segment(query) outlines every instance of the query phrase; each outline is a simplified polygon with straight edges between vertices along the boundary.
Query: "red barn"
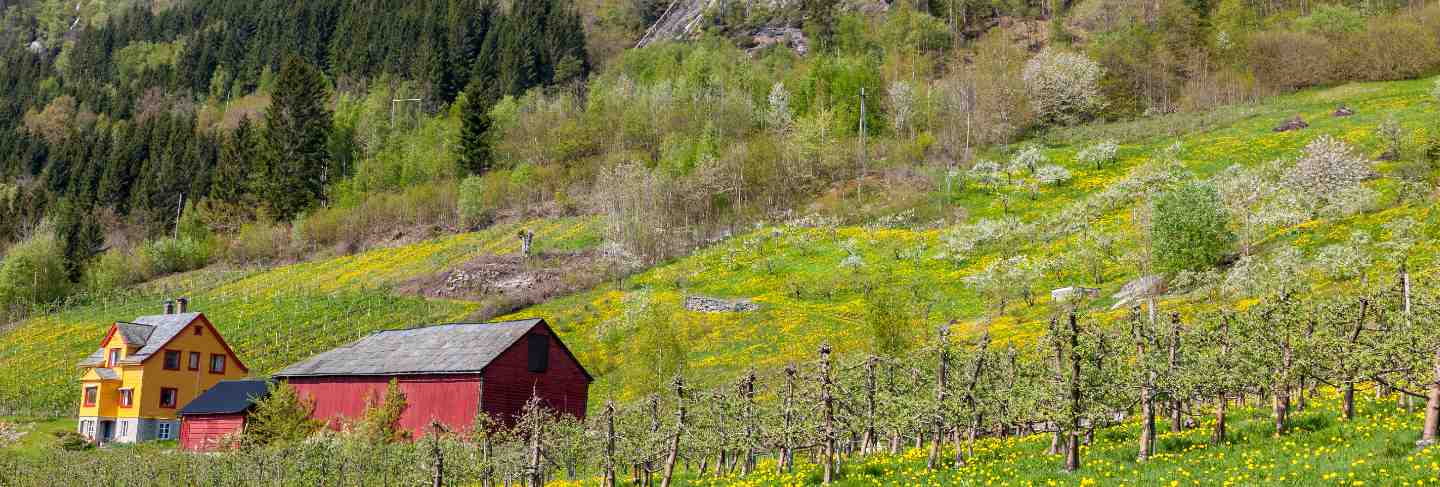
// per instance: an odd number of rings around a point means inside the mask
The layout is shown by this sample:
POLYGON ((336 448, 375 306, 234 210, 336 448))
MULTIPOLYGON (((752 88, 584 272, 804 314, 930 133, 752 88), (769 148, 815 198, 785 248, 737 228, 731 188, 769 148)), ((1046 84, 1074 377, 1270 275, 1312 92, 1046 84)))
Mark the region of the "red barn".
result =
POLYGON ((580 417, 585 415, 588 387, 593 379, 542 318, 494 323, 450 324, 379 332, 286 368, 274 376, 293 385, 302 398, 314 400, 314 416, 334 426, 341 420, 354 420, 362 416, 367 398, 382 398, 389 381, 395 379, 406 395, 408 405, 400 420, 400 426, 418 435, 434 419, 455 430, 468 430, 481 410, 497 421, 509 423, 534 394, 554 410, 580 417))
POLYGON ((210 451, 223 447, 222 442, 243 432, 250 412, 255 408, 255 402, 268 395, 271 383, 261 380, 227 380, 220 382, 186 405, 181 411, 180 444, 187 451, 210 451))

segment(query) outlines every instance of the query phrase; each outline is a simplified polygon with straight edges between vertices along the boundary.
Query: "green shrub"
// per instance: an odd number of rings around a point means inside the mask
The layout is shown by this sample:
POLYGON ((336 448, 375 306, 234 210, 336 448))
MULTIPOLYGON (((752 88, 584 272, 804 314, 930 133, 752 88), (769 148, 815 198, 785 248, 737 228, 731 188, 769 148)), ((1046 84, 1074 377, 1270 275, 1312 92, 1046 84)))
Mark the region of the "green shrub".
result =
POLYGON ((230 262, 238 264, 248 264, 278 260, 290 254, 290 236, 287 228, 283 225, 260 222, 244 224, 230 242, 226 257, 230 262))
POLYGON ((458 191, 458 211, 462 226, 473 228, 485 226, 494 218, 496 210, 500 208, 506 200, 511 186, 510 178, 503 172, 493 172, 484 176, 472 176, 465 179, 461 184, 458 191))
POLYGON ((1159 269, 1166 272, 1195 271, 1207 269, 1219 262, 1230 250, 1235 238, 1228 227, 1228 215, 1217 190, 1206 182, 1188 182, 1164 193, 1154 201, 1153 225, 1151 230, 1156 262, 1159 269))
POLYGON ((12 247, 0 262, 0 303, 10 306, 18 306, 27 303, 37 304, 54 302, 66 296, 72 287, 66 271, 62 246, 51 230, 47 228, 12 247))
POLYGON ((111 249, 100 256, 87 267, 83 281, 87 289, 93 291, 102 291, 116 289, 142 282, 151 277, 143 266, 138 265, 138 261, 133 253, 128 252, 118 249, 111 249))
POLYGON ((163 238, 145 243, 140 250, 141 262, 148 273, 153 276, 189 271, 201 268, 209 263, 211 253, 207 242, 199 241, 189 237, 163 238))
POLYGON ((94 445, 82 435, 74 431, 55 432, 54 435, 58 438, 61 449, 68 451, 79 451, 93 449, 94 445))
POLYGON ((1310 14, 1296 19, 1295 24, 1296 29, 1300 31, 1325 35, 1337 36, 1343 34, 1359 32, 1365 29, 1365 21, 1360 12, 1341 4, 1328 5, 1322 4, 1316 6, 1310 14))
POLYGON ((256 402, 256 408, 243 434, 242 443, 246 446, 281 446, 294 444, 303 441, 322 428, 324 424, 310 417, 314 407, 313 401, 308 401, 301 397, 294 388, 287 383, 281 382, 272 386, 270 395, 256 402))

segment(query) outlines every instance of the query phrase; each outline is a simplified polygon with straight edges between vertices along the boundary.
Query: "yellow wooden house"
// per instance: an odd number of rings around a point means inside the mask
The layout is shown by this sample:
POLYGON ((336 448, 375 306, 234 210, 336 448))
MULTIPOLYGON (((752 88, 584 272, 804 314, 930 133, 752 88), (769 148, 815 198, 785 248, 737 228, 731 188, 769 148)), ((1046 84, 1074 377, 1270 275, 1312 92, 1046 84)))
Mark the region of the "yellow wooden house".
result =
POLYGON ((165 314, 139 317, 130 322, 116 322, 109 328, 98 349, 79 364, 82 369, 78 422, 79 433, 99 444, 176 439, 179 434, 180 410, 189 402, 222 380, 244 378, 249 371, 206 317, 200 313, 187 312, 187 299, 176 301, 165 301, 165 314))

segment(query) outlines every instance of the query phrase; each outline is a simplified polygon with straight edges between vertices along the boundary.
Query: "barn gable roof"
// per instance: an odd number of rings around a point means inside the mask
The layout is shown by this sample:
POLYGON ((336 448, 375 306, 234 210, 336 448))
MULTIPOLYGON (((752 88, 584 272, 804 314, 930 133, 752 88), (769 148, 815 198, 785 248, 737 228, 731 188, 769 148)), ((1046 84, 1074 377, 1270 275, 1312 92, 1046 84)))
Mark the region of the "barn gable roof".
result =
POLYGON ((263 380, 225 380, 220 382, 189 403, 180 411, 180 415, 215 414, 233 414, 246 411, 254 405, 255 401, 268 395, 270 388, 270 382, 263 380))
POLYGON ((535 318, 505 322, 449 324, 378 332, 341 347, 324 352, 309 359, 286 368, 275 374, 276 378, 307 376, 406 375, 459 373, 480 373, 495 359, 537 326, 547 326, 543 319, 535 318))

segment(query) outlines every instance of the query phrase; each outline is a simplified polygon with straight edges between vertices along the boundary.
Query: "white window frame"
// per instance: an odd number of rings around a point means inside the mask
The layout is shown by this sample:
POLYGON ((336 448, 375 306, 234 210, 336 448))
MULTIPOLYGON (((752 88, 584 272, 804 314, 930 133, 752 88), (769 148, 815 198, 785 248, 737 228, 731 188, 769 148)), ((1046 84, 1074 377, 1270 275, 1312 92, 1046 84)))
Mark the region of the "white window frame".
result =
POLYGON ((93 439, 94 435, 95 427, 95 421, 91 420, 82 420, 81 423, 81 434, 86 437, 93 439))
POLYGON ((116 438, 124 438, 128 433, 128 422, 124 421, 117 421, 117 431, 116 438))
POLYGON ((172 439, 172 424, 169 422, 159 422, 157 429, 157 439, 162 440, 168 440, 172 439))

